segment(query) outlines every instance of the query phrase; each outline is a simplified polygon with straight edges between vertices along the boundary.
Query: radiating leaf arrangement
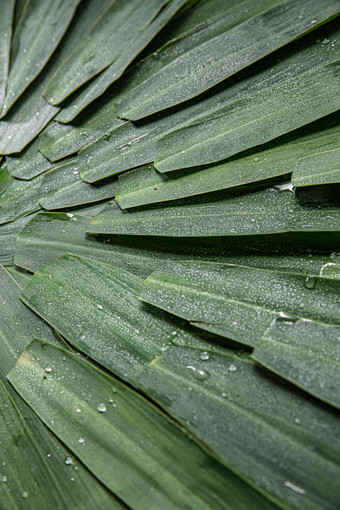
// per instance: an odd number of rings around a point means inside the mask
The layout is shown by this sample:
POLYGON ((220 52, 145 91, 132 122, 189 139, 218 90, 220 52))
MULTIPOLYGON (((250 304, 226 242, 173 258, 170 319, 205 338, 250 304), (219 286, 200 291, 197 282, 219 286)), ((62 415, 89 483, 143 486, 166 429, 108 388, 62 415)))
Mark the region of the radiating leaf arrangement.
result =
POLYGON ((340 58, 339 2, 333 0, 0 0, 0 510, 132 509, 137 510, 337 510, 340 506, 340 162, 339 154, 340 58))

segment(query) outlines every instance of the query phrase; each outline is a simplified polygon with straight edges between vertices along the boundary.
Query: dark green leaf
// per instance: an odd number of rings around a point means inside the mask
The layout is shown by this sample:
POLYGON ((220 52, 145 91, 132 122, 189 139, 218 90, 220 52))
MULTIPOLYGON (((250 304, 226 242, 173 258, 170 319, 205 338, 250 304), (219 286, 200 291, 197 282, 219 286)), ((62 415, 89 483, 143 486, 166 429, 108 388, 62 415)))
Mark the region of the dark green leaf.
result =
MULTIPOLYGON (((120 267, 133 273, 140 277, 145 278, 169 260, 190 260, 215 261, 273 269, 291 272, 292 271, 318 276, 321 268, 325 277, 334 277, 334 270, 331 275, 328 269, 335 268, 335 254, 332 254, 332 266, 330 266, 327 254, 319 255, 310 251, 306 254, 294 252, 285 252, 284 246, 275 245, 274 249, 267 244, 253 246, 248 239, 242 238, 238 247, 240 251, 232 251, 229 240, 215 238, 210 242, 204 242, 200 237, 196 243, 194 239, 188 243, 186 239, 158 239, 156 243, 154 238, 116 238, 100 240, 86 236, 85 231, 88 218, 73 213, 75 220, 65 213, 39 213, 20 233, 17 240, 15 255, 15 263, 19 266, 34 272, 49 262, 63 254, 70 252, 120 267)), ((0 233, 6 226, 17 224, 14 222, 0 227, 0 233)), ((14 262, 11 257, 10 263, 14 262)))
POLYGON ((251 193, 234 196, 225 193, 219 197, 199 197, 194 200, 172 204, 163 208, 161 204, 123 212, 114 202, 89 223, 86 231, 90 233, 182 237, 231 236, 270 234, 289 232, 337 232, 340 227, 340 211, 337 204, 324 204, 324 209, 320 210, 319 205, 315 207, 302 203, 290 190, 292 185, 288 183, 251 193))
POLYGON ((8 378, 20 394, 38 414, 41 419, 60 437, 103 483, 134 509, 163 509, 192 508, 196 510, 217 509, 234 509, 236 504, 240 510, 274 508, 272 504, 203 451, 184 431, 139 395, 121 383, 71 354, 47 344, 41 352, 40 342, 35 341, 24 353, 8 378), (51 367, 51 372, 43 379, 46 367, 51 367))
POLYGON ((140 297, 144 301, 189 321, 199 328, 218 334, 249 346, 254 346, 274 319, 280 318, 289 320, 290 316, 311 319, 330 324, 340 324, 338 301, 340 282, 336 280, 312 277, 301 274, 224 264, 196 262, 169 262, 153 273, 145 280, 140 297))
POLYGON ((39 0, 28 0, 22 9, 14 31, 11 52, 11 62, 7 85, 7 90, 1 114, 3 117, 12 106, 18 98, 38 75, 44 67, 57 47, 65 32, 75 12, 77 6, 81 0, 44 0, 43 2, 39 0))
POLYGON ((62 62, 45 89, 43 95, 51 104, 58 105, 77 89, 111 64, 131 45, 138 36, 144 30, 165 4, 169 0, 148 0, 147 4, 141 0, 131 0, 127 2, 112 2, 105 12, 98 18, 90 30, 83 37, 76 48, 62 62))
POLYGON ((32 214, 11 222, 0 225, 0 264, 5 265, 13 264, 14 258, 14 250, 18 234, 26 224, 28 222, 33 218, 35 214, 32 214))
POLYGON ((80 178, 77 159, 72 160, 56 168, 44 175, 39 193, 39 202, 42 207, 48 210, 67 208, 83 204, 88 204, 110 198, 115 196, 117 182, 113 181, 99 185, 93 185, 85 182, 80 178))
POLYGON ((6 0, 1 7, 0 28, 0 112, 1 110, 6 91, 6 84, 8 75, 9 67, 10 52, 12 31, 12 23, 14 12, 15 0, 6 0))
MULTIPOLYGON (((163 172, 215 162, 231 156, 251 147, 262 144, 290 131, 338 110, 340 106, 337 91, 339 84, 339 45, 325 45, 319 42, 306 47, 299 41, 301 49, 276 65, 262 72, 263 78, 263 87, 259 90, 252 92, 251 77, 228 87, 220 96, 221 102, 216 102, 215 110, 166 135, 158 141, 155 162, 156 168, 163 172)), ((329 33, 324 33, 331 39, 338 39, 340 33, 329 29, 329 33)))
POLYGON ((39 138, 37 138, 23 151, 19 154, 6 157, 6 162, 9 173, 14 177, 25 180, 29 180, 52 168, 55 165, 52 163, 38 150, 39 138))
MULTIPOLYGON (((339 378, 340 346, 340 328, 322 324, 309 320, 288 321, 275 320, 256 344, 253 358, 260 363, 318 398, 340 409, 339 378)), ((312 286, 314 280, 309 280, 312 286)))
POLYGON ((120 78, 129 65, 156 35, 180 9, 183 5, 187 4, 187 0, 171 0, 165 4, 158 14, 152 21, 122 53, 118 57, 112 64, 90 82, 85 84, 75 97, 72 96, 69 104, 58 115, 57 120, 61 122, 70 122, 93 101, 104 93, 109 87, 113 83, 120 78))
POLYGON ((120 117, 136 120, 185 101, 201 93, 305 33, 336 15, 338 6, 336 0, 326 0, 322 3, 318 0, 277 0, 252 2, 249 8, 236 6, 230 10, 245 13, 240 17, 239 24, 231 22, 232 17, 226 8, 225 16, 219 16, 213 25, 208 24, 200 30, 194 44, 190 46, 185 38, 179 46, 177 58, 166 65, 149 79, 132 92, 120 100, 117 106, 117 112, 120 117))
POLYGON ((153 362, 140 378, 140 383, 160 404, 208 445, 231 468, 280 500, 284 508, 293 508, 297 510, 317 510, 324 508, 336 510, 340 496, 339 431, 339 413, 280 380, 244 355, 241 357, 232 352, 223 354, 193 349, 176 347, 169 350, 153 362))
POLYGON ((0 225, 20 218, 36 211, 41 208, 38 202, 39 189, 42 181, 42 177, 37 177, 29 181, 23 181, 16 179, 13 180, 6 190, 0 196, 0 225))

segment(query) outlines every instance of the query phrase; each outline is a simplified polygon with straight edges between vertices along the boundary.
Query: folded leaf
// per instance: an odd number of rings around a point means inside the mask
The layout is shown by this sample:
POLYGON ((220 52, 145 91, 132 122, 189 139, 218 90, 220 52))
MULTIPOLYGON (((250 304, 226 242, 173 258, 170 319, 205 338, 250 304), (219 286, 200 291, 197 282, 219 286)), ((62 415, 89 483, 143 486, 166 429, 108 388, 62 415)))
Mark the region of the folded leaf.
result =
POLYGON ((13 221, 0 225, 0 264, 5 265, 13 264, 14 260, 14 252, 17 236, 24 226, 33 218, 35 214, 33 213, 17 220, 13 221))
POLYGON ((119 56, 115 61, 90 82, 85 84, 80 91, 77 91, 76 97, 71 96, 69 104, 58 115, 57 120, 61 122, 70 122, 93 101, 104 93, 115 81, 119 79, 132 61, 136 58, 143 48, 145 48, 156 35, 168 22, 187 2, 187 0, 170 0, 164 4, 163 8, 158 13, 152 21, 145 28, 119 56))
POLYGON ((32 213, 40 209, 41 208, 38 202, 38 194, 42 179, 41 177, 37 177, 29 181, 23 181, 16 179, 13 180, 4 193, 0 194, 0 224, 1 224, 16 220, 22 217, 32 213))
POLYGON ((6 162, 9 173, 14 177, 25 180, 29 180, 52 168, 55 164, 50 161, 38 150, 39 138, 37 138, 19 154, 6 157, 6 162))
MULTIPOLYGON (((321 122, 317 122, 296 131, 258 148, 251 149, 247 152, 220 163, 201 168, 196 167, 175 172, 159 173, 151 164, 123 174, 119 176, 116 200, 122 209, 181 198, 238 186, 284 175, 295 170, 293 184, 296 184, 297 166, 298 158, 304 158, 308 161, 311 154, 317 146, 319 151, 323 151, 333 144, 339 135, 339 129, 337 125, 327 129, 329 124, 338 121, 327 117, 321 122)), ((316 161, 315 170, 316 174, 322 171, 316 161)))
POLYGON ((95 202, 114 197, 116 190, 116 181, 112 181, 101 185, 92 185, 84 182, 80 177, 78 167, 77 158, 72 160, 56 168, 44 175, 39 192, 39 202, 42 207, 48 210, 59 209, 85 204, 89 204, 95 202))
POLYGON ((189 321, 199 328, 218 334, 249 346, 255 346, 265 331, 274 319, 283 319, 295 316, 331 324, 340 324, 339 308, 337 305, 340 288, 340 282, 336 280, 312 277, 301 274, 224 264, 196 262, 169 262, 153 273, 145 280, 140 297, 144 301, 189 321))
MULTIPOLYGON (((37 508, 39 498, 46 498, 45 486, 48 496, 51 491, 58 493, 58 501, 53 503, 53 507, 42 506, 42 508, 60 508, 66 510, 77 505, 97 507, 107 510, 124 508, 86 469, 81 463, 75 460, 71 466, 64 462, 71 454, 42 423, 7 383, 6 385, 11 396, 23 417, 30 437, 34 442, 36 449, 34 457, 27 460, 23 466, 16 459, 22 459, 21 451, 25 447, 20 445, 20 453, 16 457, 13 452, 7 455, 2 455, 7 463, 1 465, 1 475, 8 478, 5 483, 2 477, 0 490, 14 489, 16 482, 22 487, 20 497, 15 496, 15 501, 19 507, 23 500, 32 510, 37 508), (44 484, 37 489, 36 484, 40 484, 40 478, 28 487, 21 485, 26 483, 27 476, 23 477, 23 469, 36 470, 35 464, 42 466, 45 474, 43 478, 44 484), (14 476, 14 469, 20 469, 19 475, 14 476), (28 492, 27 503, 26 496, 22 497, 22 492, 28 492)), ((22 351, 30 342, 34 336, 42 337, 57 345, 65 345, 59 336, 41 319, 20 302, 19 297, 21 289, 7 271, 0 266, 0 296, 2 305, 0 312, 1 331, 0 336, 0 382, 5 383, 7 374, 14 366, 22 351)), ((2 445, 6 436, 1 433, 2 445)), ((40 348, 42 352, 42 342, 39 341, 40 348)), ((0 420, 3 425, 6 420, 0 420)))
POLYGON ((6 90, 6 84, 8 75, 9 67, 9 63, 11 43, 12 29, 12 24, 14 12, 15 0, 8 0, 2 5, 0 23, 0 111, 5 96, 6 90))
MULTIPOLYGON (((186 239, 160 239, 155 242, 154 238, 129 238, 125 236, 121 238, 98 239, 85 235, 85 229, 89 218, 73 213, 38 213, 34 219, 22 230, 18 236, 15 251, 15 264, 32 272, 36 271, 49 262, 65 253, 72 253, 117 266, 141 277, 145 278, 169 260, 193 260, 222 262, 280 270, 289 272, 293 271, 307 274, 311 276, 318 276, 323 267, 323 277, 333 278, 334 274, 326 271, 325 264, 329 264, 328 254, 321 255, 314 252, 302 253, 288 252, 276 245, 272 249, 267 243, 253 246, 248 239, 242 238, 237 251, 233 251, 228 240, 215 238, 211 241, 204 242, 200 237, 196 243, 194 239, 188 244, 186 239)), ((8 225, 17 224, 14 222, 0 227, 0 232, 8 225)), ((83 208, 82 215, 87 212, 83 208)))
POLYGON ((82 85, 114 62, 124 50, 131 45, 138 36, 148 25, 168 0, 149 0, 147 4, 139 0, 132 0, 128 2, 112 2, 105 12, 98 18, 90 30, 82 39, 74 50, 62 62, 45 89, 43 95, 51 104, 58 105, 82 85))
POLYGON ((218 196, 199 197, 195 200, 179 202, 163 208, 161 204, 123 212, 114 202, 92 220, 87 227, 88 233, 182 237, 231 236, 269 234, 295 232, 320 232, 324 231, 335 232, 339 230, 340 224, 340 213, 338 205, 324 202, 324 209, 320 210, 319 204, 315 207, 305 204, 293 194, 290 183, 268 188, 251 193, 235 195, 225 193, 218 196))
POLYGON ((156 359, 142 374, 139 381, 145 390, 176 418, 183 423, 212 449, 227 465, 260 488, 280 500, 283 507, 304 510, 326 508, 335 509, 340 496, 340 484, 339 443, 335 443, 339 435, 339 412, 283 382, 244 355, 215 353, 205 350, 175 347, 169 350, 156 359))
POLYGON ((6 266, 6 270, 11 276, 19 287, 23 288, 25 287, 32 276, 32 274, 25 271, 13 265, 11 266, 6 266))
POLYGON ((0 380, 0 428, 1 442, 0 453, 3 460, 0 470, 1 476, 0 497, 3 508, 20 508, 20 502, 25 500, 25 507, 30 509, 41 508, 48 510, 53 510, 57 508, 66 508, 65 501, 60 500, 60 494, 47 468, 48 459, 42 459, 18 409, 0 380), (16 462, 19 457, 20 462, 16 462))
POLYGON ((192 508, 199 509, 213 508, 234 509, 236 504, 240 509, 259 508, 274 508, 272 504, 203 451, 182 429, 131 389, 82 360, 46 343, 42 352, 40 343, 35 341, 25 352, 8 378, 19 393, 38 414, 41 419, 60 437, 103 483, 134 509, 157 509, 192 508), (45 368, 50 366, 51 370, 44 380, 45 368), (169 444, 171 444, 171 454, 169 459, 169 444), (36 360, 38 352, 40 361, 36 360))
POLYGON ((11 62, 7 85, 7 89, 1 114, 2 117, 6 114, 18 98, 38 75, 44 67, 57 47, 65 32, 75 12, 77 6, 81 0, 29 0, 25 5, 21 12, 14 31, 11 50, 11 62))
MULTIPOLYGON (((198 35, 199 39, 192 48, 185 48, 185 44, 179 45, 178 57, 156 73, 151 78, 121 100, 117 107, 119 116, 133 120, 139 119, 187 100, 196 96, 220 82, 314 28, 318 24, 320 25, 337 14, 337 1, 327 0, 321 4, 319 0, 286 0, 266 2, 252 2, 253 8, 243 8, 245 15, 236 26, 230 23, 230 16, 227 9, 224 16, 218 18, 219 31, 207 24, 198 35), (209 33, 209 39, 205 34, 209 33)), ((236 6, 235 10, 243 10, 236 6)))
POLYGON ((260 363, 320 399, 340 409, 340 397, 338 389, 340 354, 340 328, 322 324, 309 320, 288 321, 274 321, 257 343, 252 357, 260 363))
MULTIPOLYGON (((232 100, 220 102, 214 111, 166 135, 158 141, 155 162, 156 168, 163 172, 215 162, 231 156, 249 148, 264 143, 331 113, 339 109, 340 103, 336 92, 339 81, 339 50, 336 46, 326 45, 314 42, 313 46, 303 49, 273 68, 267 70, 267 79, 272 76, 262 90, 254 94, 247 92, 244 80, 227 89, 232 100), (285 78, 274 80, 271 71, 285 68, 285 78), (309 64, 307 69, 301 72, 301 59, 309 64), (239 91, 240 87, 244 88, 243 96, 239 91)), ((330 32, 329 37, 338 37, 340 33, 330 32)))

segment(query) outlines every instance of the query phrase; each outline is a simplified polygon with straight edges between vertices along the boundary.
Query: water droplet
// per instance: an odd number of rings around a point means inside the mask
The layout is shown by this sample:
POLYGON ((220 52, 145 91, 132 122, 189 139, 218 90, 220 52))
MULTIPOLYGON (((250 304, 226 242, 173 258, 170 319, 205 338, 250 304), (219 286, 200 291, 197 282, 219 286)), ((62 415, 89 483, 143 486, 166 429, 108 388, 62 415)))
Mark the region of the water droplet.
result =
POLYGON ((158 52, 154 52, 153 54, 152 52, 152 57, 156 60, 158 60, 159 57, 158 52))
POLYGON ((73 463, 73 459, 71 457, 67 456, 65 460, 65 464, 68 465, 72 465, 73 463))
POLYGON ((293 323, 297 322, 298 318, 291 315, 287 314, 283 312, 279 312, 279 315, 276 320, 279 321, 281 321, 293 323))
POLYGON ((47 455, 48 458, 51 458, 51 454, 49 452, 47 455))
POLYGON ((258 157, 254 157, 254 162, 258 162, 259 160, 259 158, 258 157))
POLYGON ((202 370, 190 365, 188 365, 187 368, 193 371, 194 375, 195 378, 202 381, 208 379, 208 378, 210 374, 206 371, 202 370))
POLYGON ((5 476, 2 477, 2 482, 5 483, 7 482, 7 477, 5 476))
POLYGON ((80 444, 84 444, 85 443, 85 439, 83 437, 79 437, 78 442, 80 444))
POLYGON ((229 364, 228 370, 229 372, 233 372, 237 371, 237 367, 235 365, 231 364, 230 366, 229 364))
POLYGON ((23 491, 22 494, 22 498, 26 499, 27 497, 28 499, 28 492, 27 491, 23 491))
POLYGON ((76 218, 74 214, 70 213, 66 213, 67 217, 68 217, 73 220, 76 221, 76 218))
POLYGON ((75 481, 75 477, 71 476, 73 477, 70 477, 70 479, 73 483, 75 481))
POLYGON ((102 413, 106 412, 106 405, 104 403, 100 403, 99 405, 98 403, 97 410, 97 411, 102 413))
POLYGON ((46 367, 45 370, 45 372, 50 373, 52 370, 52 368, 50 367, 46 367))
POLYGON ((99 304, 98 303, 97 308, 100 310, 104 309, 103 308, 103 306, 99 304))
POLYGON ((317 21, 313 19, 313 21, 312 19, 310 23, 312 24, 316 24, 317 21))
POLYGON ((330 40, 326 38, 324 40, 323 38, 322 44, 325 45, 329 44, 330 40))
POLYGON ((87 160, 87 163, 90 164, 90 163, 93 158, 93 157, 90 156, 87 160))
POLYGON ((200 355, 200 359, 204 361, 207 360, 209 360, 210 356, 208 352, 207 351, 203 351, 200 355))
POLYGON ((224 392, 222 392, 221 395, 223 398, 227 398, 227 394, 224 392))
POLYGON ((294 418, 294 423, 299 425, 300 423, 301 425, 301 420, 298 418, 294 418))
POLYGON ((306 491, 303 489, 299 487, 288 481, 285 481, 284 484, 287 487, 300 494, 305 494, 306 491))
POLYGON ((78 407, 76 410, 77 413, 80 413, 81 411, 80 407, 79 409, 78 407))
POLYGON ((74 175, 79 174, 79 171, 78 170, 74 170, 73 173, 74 175))
POLYGON ((308 289, 313 290, 315 287, 316 283, 316 279, 315 277, 311 277, 307 276, 304 282, 304 286, 308 289))

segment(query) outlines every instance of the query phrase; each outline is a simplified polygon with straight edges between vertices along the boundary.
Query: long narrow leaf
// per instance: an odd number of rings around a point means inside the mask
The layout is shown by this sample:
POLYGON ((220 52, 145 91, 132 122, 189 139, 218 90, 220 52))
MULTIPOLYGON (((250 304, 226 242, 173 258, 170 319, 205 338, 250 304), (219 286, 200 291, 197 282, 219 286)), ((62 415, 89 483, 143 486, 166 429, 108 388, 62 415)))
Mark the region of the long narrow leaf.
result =
POLYGON ((6 91, 6 86, 9 68, 9 63, 11 43, 12 31, 12 24, 14 12, 15 0, 8 0, 1 6, 0 29, 0 112, 5 95, 6 91))

